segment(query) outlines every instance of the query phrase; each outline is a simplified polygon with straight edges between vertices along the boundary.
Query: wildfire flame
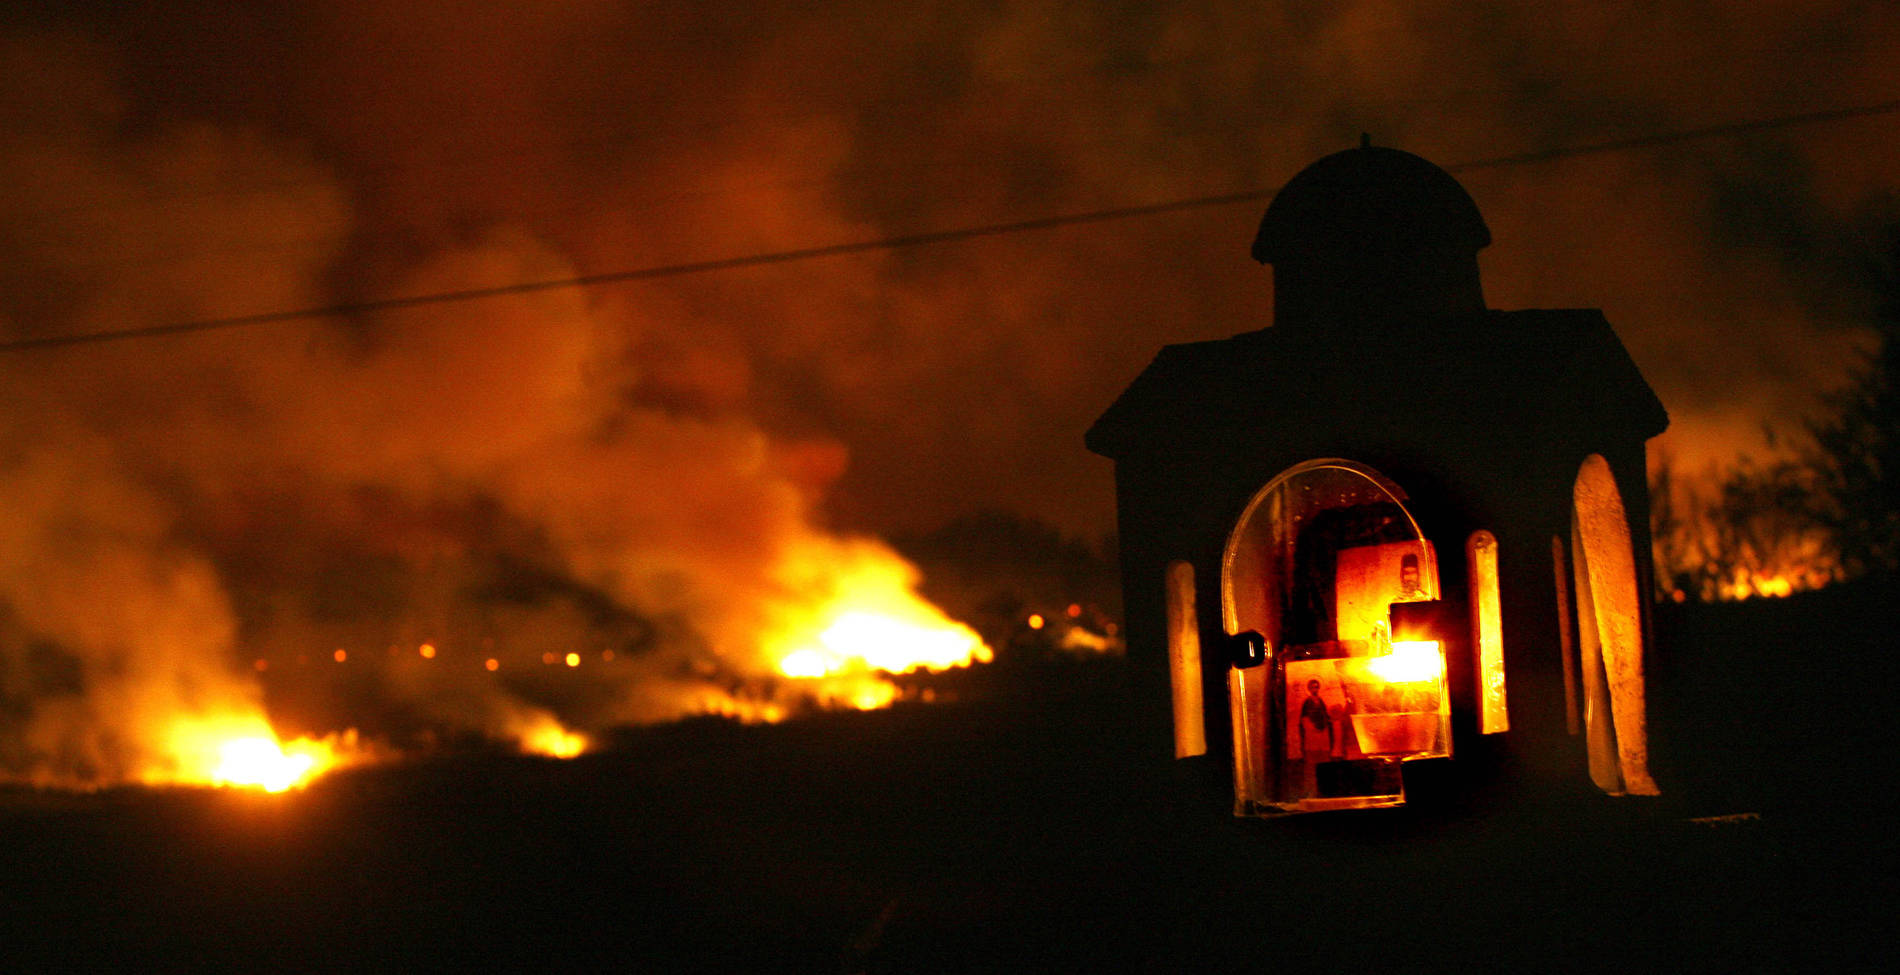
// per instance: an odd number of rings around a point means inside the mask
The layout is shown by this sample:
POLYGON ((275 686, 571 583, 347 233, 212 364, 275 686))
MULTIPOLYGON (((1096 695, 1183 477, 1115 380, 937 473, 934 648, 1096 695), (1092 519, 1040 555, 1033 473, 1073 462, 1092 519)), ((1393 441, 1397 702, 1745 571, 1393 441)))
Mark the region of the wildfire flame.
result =
POLYGON ((288 752, 273 738, 259 736, 231 739, 221 744, 218 749, 218 764, 212 773, 213 780, 222 785, 255 786, 269 792, 281 792, 304 782, 316 769, 319 757, 309 751, 294 749, 288 752))
MULTIPOLYGON (((889 677, 921 670, 935 672, 992 660, 994 654, 975 631, 951 619, 912 592, 912 579, 903 571, 853 573, 838 596, 797 617, 775 637, 762 641, 778 675, 794 684, 799 695, 822 706, 874 710, 897 701, 901 691, 889 677)), ((334 768, 371 759, 352 733, 320 739, 280 740, 262 715, 236 715, 214 719, 192 718, 174 720, 165 753, 140 778, 149 784, 191 784, 249 788, 275 793, 300 788, 334 768)), ((592 742, 543 709, 512 710, 500 726, 499 735, 514 741, 523 753, 566 759, 585 753, 592 742)), ((776 722, 793 714, 797 702, 747 699, 723 694, 708 694, 700 710, 748 721, 776 722)), ((425 661, 437 659, 438 646, 424 643, 417 652, 425 661)), ((571 652, 562 661, 572 668, 580 659, 571 652)), ((494 657, 481 664, 489 672, 498 670, 494 657)), ((339 663, 350 658, 340 648, 332 655, 339 663)))
POLYGON ((150 784, 190 784, 253 788, 276 793, 303 786, 324 773, 349 761, 356 749, 353 733, 319 739, 303 737, 282 743, 261 717, 207 722, 180 722, 171 738, 171 767, 149 770, 145 778, 150 784))
POLYGON ((1807 591, 1822 588, 1836 580, 1836 573, 1829 567, 1822 566, 1788 570, 1771 573, 1758 573, 1737 567, 1728 579, 1717 581, 1714 585, 1716 599, 1727 601, 1755 598, 1783 598, 1799 591, 1807 591))
POLYGON ((779 670, 788 677, 817 678, 855 669, 868 669, 893 673, 903 673, 921 668, 935 671, 990 659, 989 650, 972 630, 934 614, 913 614, 913 618, 905 619, 879 612, 852 609, 839 613, 817 638, 814 645, 795 650, 780 660, 779 670))
POLYGON ((550 717, 544 717, 531 723, 520 732, 519 745, 524 753, 563 759, 574 758, 587 750, 589 743, 585 736, 569 730, 550 717))
MULTIPOLYGON (((992 661, 993 652, 973 629, 951 619, 916 593, 916 570, 879 545, 828 549, 845 557, 809 560, 818 567, 725 634, 733 649, 693 670, 657 677, 634 666, 613 666, 614 657, 603 650, 597 680, 626 681, 661 705, 636 716, 610 715, 611 720, 664 720, 697 714, 720 715, 747 722, 778 722, 813 707, 871 710, 888 707, 907 694, 894 677, 921 671, 935 672, 992 661)), ((281 660, 259 655, 241 675, 210 669, 199 680, 230 678, 217 702, 190 702, 166 695, 137 713, 137 744, 116 768, 88 779, 43 777, 39 782, 84 787, 129 781, 152 785, 203 785, 279 793, 301 788, 336 768, 385 759, 388 745, 360 743, 354 730, 322 738, 278 736, 263 709, 254 674, 295 675, 311 661, 302 655, 281 660)), ((498 681, 508 650, 487 645, 475 652, 450 640, 391 645, 387 656, 339 646, 316 654, 325 672, 342 667, 432 704, 436 717, 514 744, 522 753, 568 760, 597 744, 554 711, 508 696, 498 681)), ((556 674, 590 670, 578 651, 533 649, 556 674)))
POLYGON ((902 587, 877 587, 858 591, 835 603, 804 639, 791 641, 793 648, 779 653, 777 671, 785 677, 813 682, 818 698, 828 703, 867 711, 888 706, 898 697, 898 687, 882 675, 910 673, 920 670, 935 672, 992 660, 992 651, 972 629, 951 619, 902 587))

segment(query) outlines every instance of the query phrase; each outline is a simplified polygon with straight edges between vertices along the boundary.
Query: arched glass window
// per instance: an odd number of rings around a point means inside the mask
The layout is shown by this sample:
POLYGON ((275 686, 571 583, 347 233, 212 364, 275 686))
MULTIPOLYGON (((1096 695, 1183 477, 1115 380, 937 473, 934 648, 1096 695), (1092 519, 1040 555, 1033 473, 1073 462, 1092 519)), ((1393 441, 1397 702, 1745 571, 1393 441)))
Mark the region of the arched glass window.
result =
POLYGON ((1648 771, 1641 593, 1626 512, 1610 466, 1602 456, 1592 454, 1583 462, 1574 485, 1572 558, 1574 574, 1585 732, 1591 778, 1601 789, 1614 794, 1654 795, 1659 792, 1648 771))
POLYGON ((1405 495, 1395 484, 1364 464, 1326 458, 1298 465, 1274 478, 1252 498, 1229 537, 1222 561, 1222 619, 1229 634, 1258 633, 1266 646, 1265 664, 1230 671, 1237 812, 1365 806, 1402 801, 1397 763, 1406 759, 1450 754, 1450 732, 1443 645, 1433 633, 1393 631, 1393 604, 1439 599, 1437 556, 1405 505, 1405 495))

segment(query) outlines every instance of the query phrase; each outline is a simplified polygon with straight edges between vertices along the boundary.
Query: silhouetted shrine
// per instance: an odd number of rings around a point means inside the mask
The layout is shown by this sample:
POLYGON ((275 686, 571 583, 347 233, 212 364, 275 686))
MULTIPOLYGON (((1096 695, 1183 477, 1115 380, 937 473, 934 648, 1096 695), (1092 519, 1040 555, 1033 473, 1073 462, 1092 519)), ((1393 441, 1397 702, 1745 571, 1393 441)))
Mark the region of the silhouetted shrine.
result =
POLYGON ((1476 257, 1491 235, 1472 198, 1450 174, 1414 154, 1364 146, 1324 157, 1294 177, 1270 203, 1251 251, 1275 276, 1274 325, 1226 339, 1166 346, 1086 434, 1089 449, 1115 460, 1129 653, 1159 696, 1172 693, 1176 755, 1232 759, 1237 813, 1263 814, 1403 803, 1405 781, 1470 781, 1510 764, 1551 777, 1586 776, 1606 793, 1655 793, 1648 766, 1644 667, 1651 585, 1644 441, 1664 431, 1669 417, 1600 311, 1486 309, 1476 257))

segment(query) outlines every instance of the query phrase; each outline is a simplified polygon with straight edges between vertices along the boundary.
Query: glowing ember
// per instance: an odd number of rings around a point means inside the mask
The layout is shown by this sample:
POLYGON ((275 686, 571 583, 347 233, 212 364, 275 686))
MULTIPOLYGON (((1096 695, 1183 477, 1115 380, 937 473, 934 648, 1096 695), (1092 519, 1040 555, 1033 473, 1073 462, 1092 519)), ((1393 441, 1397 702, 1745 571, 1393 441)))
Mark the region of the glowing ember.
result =
POLYGON ((1079 625, 1066 630, 1058 645, 1063 650, 1078 654, 1120 654, 1123 649, 1120 642, 1108 634, 1098 634, 1079 625))
POLYGON ((774 702, 742 699, 723 694, 707 693, 701 695, 697 700, 693 713, 727 718, 746 723, 777 723, 789 716, 786 707, 774 702))
POLYGON ((1723 600, 1738 600, 1752 598, 1783 598, 1795 592, 1821 588, 1834 580, 1831 573, 1818 570, 1801 573, 1789 572, 1769 574, 1755 573, 1738 567, 1729 579, 1715 583, 1716 598, 1723 600))

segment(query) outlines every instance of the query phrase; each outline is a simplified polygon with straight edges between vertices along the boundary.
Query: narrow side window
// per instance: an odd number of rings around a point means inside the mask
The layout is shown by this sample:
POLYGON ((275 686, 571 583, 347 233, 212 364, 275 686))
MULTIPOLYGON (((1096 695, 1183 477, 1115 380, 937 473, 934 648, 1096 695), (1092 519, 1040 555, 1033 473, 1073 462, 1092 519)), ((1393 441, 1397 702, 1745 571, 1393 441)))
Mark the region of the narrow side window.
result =
POLYGON ((1472 636, 1480 733, 1491 734, 1507 731, 1509 726, 1506 695, 1506 681, 1503 646, 1497 540, 1490 531, 1480 529, 1469 536, 1466 547, 1471 606, 1472 636))

